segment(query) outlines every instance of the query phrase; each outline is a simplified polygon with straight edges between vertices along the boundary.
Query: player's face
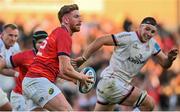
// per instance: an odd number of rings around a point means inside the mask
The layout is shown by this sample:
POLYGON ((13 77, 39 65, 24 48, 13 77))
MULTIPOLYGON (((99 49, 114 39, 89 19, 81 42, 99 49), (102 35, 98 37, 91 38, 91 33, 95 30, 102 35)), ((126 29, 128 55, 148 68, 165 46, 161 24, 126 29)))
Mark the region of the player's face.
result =
POLYGON ((45 39, 40 39, 36 41, 36 48, 39 49, 41 44, 42 44, 45 39))
POLYGON ((73 10, 75 11, 70 12, 69 17, 69 22, 70 28, 72 32, 76 32, 80 31, 81 23, 82 22, 80 14, 78 10, 73 10))
POLYGON ((19 33, 18 29, 12 29, 9 27, 10 28, 6 28, 2 33, 2 38, 4 42, 6 47, 9 48, 13 46, 17 40, 19 35, 19 33))
POLYGON ((151 38, 155 36, 157 32, 157 28, 155 26, 148 24, 141 24, 140 29, 140 31, 141 41, 146 42, 150 40, 151 38))

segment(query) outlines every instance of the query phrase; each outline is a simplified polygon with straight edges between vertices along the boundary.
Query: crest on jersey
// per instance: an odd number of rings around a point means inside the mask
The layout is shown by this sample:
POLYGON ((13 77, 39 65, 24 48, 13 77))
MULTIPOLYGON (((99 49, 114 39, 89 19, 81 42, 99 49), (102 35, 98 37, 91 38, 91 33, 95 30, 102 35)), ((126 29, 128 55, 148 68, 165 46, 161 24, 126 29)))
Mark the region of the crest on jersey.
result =
POLYGON ((52 88, 50 88, 48 92, 51 96, 54 92, 54 89, 52 88))

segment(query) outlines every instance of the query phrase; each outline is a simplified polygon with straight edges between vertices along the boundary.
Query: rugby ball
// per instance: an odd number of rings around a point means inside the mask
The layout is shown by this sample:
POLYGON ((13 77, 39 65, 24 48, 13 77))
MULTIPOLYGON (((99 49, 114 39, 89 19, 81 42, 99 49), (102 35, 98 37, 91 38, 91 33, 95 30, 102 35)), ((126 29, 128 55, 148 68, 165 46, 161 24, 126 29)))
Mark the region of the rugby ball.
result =
POLYGON ((86 86, 83 84, 79 83, 79 91, 82 93, 87 93, 94 87, 96 80, 96 74, 93 68, 91 67, 85 67, 84 70, 83 68, 81 72, 85 74, 86 75, 94 77, 91 79, 95 82, 93 83, 88 83, 88 85, 86 86))

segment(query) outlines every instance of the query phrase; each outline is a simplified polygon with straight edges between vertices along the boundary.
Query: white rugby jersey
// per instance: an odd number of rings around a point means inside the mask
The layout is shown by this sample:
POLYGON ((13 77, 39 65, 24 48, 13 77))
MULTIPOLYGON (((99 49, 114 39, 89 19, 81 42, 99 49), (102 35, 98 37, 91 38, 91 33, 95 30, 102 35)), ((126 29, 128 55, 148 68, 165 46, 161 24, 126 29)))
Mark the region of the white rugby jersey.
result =
POLYGON ((109 66, 105 68, 101 74, 102 77, 107 76, 113 75, 119 77, 124 80, 128 82, 131 82, 132 78, 137 74, 146 62, 151 55, 155 55, 159 53, 161 50, 159 46, 156 41, 152 38, 146 43, 143 43, 140 41, 136 32, 121 32, 123 33, 119 33, 112 35, 112 37, 114 41, 116 46, 115 45, 114 51, 111 57, 110 61, 109 66))
POLYGON ((4 43, 2 39, 0 37, 0 56, 1 56, 5 59, 7 59, 12 55, 16 53, 20 52, 20 48, 18 44, 19 43, 16 43, 11 47, 8 49, 6 48, 4 43))
MULTIPOLYGON (((6 48, 4 43, 2 39, 0 37, 0 56, 1 56, 5 59, 7 64, 9 63, 7 63, 8 61, 6 60, 9 60, 10 56, 16 53, 20 52, 20 48, 18 44, 19 43, 16 43, 11 47, 8 49, 6 48)), ((7 76, 0 75, 0 80, 1 84, 0 82, 0 88, 4 88, 2 89, 8 91, 8 90, 12 90, 12 86, 13 88, 15 83, 14 78, 10 77, 5 77, 7 76)))

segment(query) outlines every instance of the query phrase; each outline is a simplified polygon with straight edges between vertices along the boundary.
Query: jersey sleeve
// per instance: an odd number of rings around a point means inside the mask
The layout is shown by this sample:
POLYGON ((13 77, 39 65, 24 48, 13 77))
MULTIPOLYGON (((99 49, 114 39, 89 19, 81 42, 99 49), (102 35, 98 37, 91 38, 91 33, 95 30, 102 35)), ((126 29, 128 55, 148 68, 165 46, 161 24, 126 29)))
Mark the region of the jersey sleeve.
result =
POLYGON ((155 39, 152 38, 151 41, 152 46, 153 44, 153 49, 152 53, 153 55, 157 55, 161 50, 160 46, 158 44, 155 40, 155 39))
POLYGON ((3 44, 0 40, 0 57, 4 57, 3 54, 3 44))
POLYGON ((21 51, 19 44, 16 42, 14 45, 13 50, 16 54, 17 53, 21 51))
POLYGON ((21 53, 17 53, 19 54, 12 55, 8 58, 6 60, 6 66, 10 68, 13 68, 18 66, 22 64, 20 63, 23 63, 23 57, 21 57, 21 53))
POLYGON ((12 56, 10 56, 10 57, 5 59, 6 63, 6 66, 9 68, 13 68, 14 66, 13 62, 12 61, 12 56))
POLYGON ((57 40, 57 48, 58 56, 63 55, 70 56, 71 50, 72 42, 71 38, 69 34, 65 32, 61 33, 61 36, 58 37, 57 40))
POLYGON ((112 36, 115 46, 121 46, 125 45, 129 43, 131 34, 127 32, 120 32, 122 33, 112 34, 112 36))

